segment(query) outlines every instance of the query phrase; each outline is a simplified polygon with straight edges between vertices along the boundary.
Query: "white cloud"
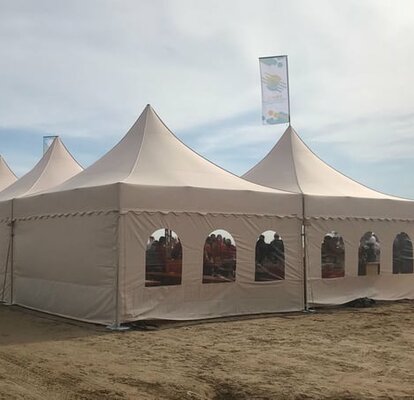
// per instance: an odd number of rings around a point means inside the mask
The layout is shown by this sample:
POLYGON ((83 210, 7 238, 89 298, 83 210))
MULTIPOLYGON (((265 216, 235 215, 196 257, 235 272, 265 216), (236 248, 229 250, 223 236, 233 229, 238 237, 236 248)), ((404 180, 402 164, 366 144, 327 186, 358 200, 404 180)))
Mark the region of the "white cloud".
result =
MULTIPOLYGON (((292 122, 303 138, 310 143, 331 143, 356 162, 376 162, 409 158, 412 153, 413 122, 400 116, 413 114, 414 94, 414 52, 414 3, 409 0, 394 2, 383 0, 356 1, 300 0, 290 2, 273 0, 241 1, 230 0, 205 2, 189 0, 122 1, 96 0, 61 2, 42 0, 34 2, 0 0, 0 128, 32 130, 80 138, 120 138, 136 119, 146 103, 150 102, 173 131, 180 133, 201 152, 214 158, 216 153, 232 152, 228 156, 235 162, 235 154, 239 154, 238 166, 263 154, 280 135, 279 128, 260 127, 260 93, 257 58, 264 55, 288 54, 291 86, 292 122), (236 117, 256 111, 258 117, 239 121, 236 117), (213 121, 226 124, 209 127, 213 121)), ((4 134, 0 140, 11 140, 4 134)))

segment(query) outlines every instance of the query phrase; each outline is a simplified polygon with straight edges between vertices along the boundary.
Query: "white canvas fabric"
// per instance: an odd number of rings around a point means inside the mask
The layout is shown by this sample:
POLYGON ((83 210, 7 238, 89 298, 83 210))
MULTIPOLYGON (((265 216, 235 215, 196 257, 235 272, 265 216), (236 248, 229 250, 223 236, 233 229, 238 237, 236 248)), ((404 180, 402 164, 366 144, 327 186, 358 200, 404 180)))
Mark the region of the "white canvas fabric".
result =
MULTIPOLYGON (((59 184, 80 172, 82 168, 68 151, 58 136, 53 142, 47 151, 33 169, 5 189, 0 194, 0 301, 12 302, 13 266, 13 258, 16 253, 12 232, 17 227, 12 227, 12 222, 16 217, 14 212, 16 199, 48 189, 59 184)), ((24 247, 20 251, 25 251, 24 247)))
POLYGON ((37 195, 16 200, 15 211, 19 226, 15 242, 27 250, 16 253, 16 302, 21 305, 78 319, 101 323, 117 323, 140 319, 156 318, 173 319, 192 319, 251 313, 300 310, 304 305, 300 242, 301 196, 250 183, 218 167, 194 152, 177 139, 163 123, 151 107, 147 107, 122 140, 110 151, 90 167, 57 187, 37 195), (173 229, 179 236, 183 249, 183 273, 182 284, 173 286, 145 287, 145 250, 149 236, 156 230, 163 228, 173 229), (237 249, 236 282, 208 285, 201 284, 204 242, 214 229, 226 229, 235 238, 237 249), (267 228, 282 232, 286 248, 286 277, 284 281, 260 283, 254 281, 254 254, 257 237, 267 228), (49 247, 54 249, 54 258, 40 257, 35 254, 47 254, 49 247), (28 289, 36 287, 36 296, 28 289))
POLYGON ((61 183, 77 174, 83 170, 66 148, 59 137, 56 137, 49 148, 34 168, 0 193, 0 201, 4 201, 40 192, 51 188, 61 183))
POLYGON ((306 199, 305 206, 305 213, 307 217, 351 217, 408 218, 412 217, 413 206, 414 202, 410 200, 384 194, 371 189, 351 179, 332 168, 316 156, 299 137, 290 125, 272 150, 256 165, 243 176, 244 179, 266 186, 304 194, 306 199))
POLYGON ((9 186, 17 180, 16 176, 12 171, 2 156, 0 156, 0 192, 9 186))
POLYGON ((371 189, 345 176, 322 161, 305 145, 290 125, 276 145, 262 160, 242 177, 250 181, 275 188, 303 194, 303 213, 306 224, 306 245, 308 276, 308 301, 312 304, 339 304, 361 297, 369 297, 386 300, 408 298, 414 298, 414 274, 392 274, 392 252, 393 240, 398 233, 405 232, 414 240, 413 222, 414 210, 414 201, 384 194, 371 189), (336 230, 345 240, 345 278, 321 278, 321 246, 325 234, 336 230), (380 276, 358 276, 358 250, 361 237, 370 230, 379 236, 381 247, 380 276))

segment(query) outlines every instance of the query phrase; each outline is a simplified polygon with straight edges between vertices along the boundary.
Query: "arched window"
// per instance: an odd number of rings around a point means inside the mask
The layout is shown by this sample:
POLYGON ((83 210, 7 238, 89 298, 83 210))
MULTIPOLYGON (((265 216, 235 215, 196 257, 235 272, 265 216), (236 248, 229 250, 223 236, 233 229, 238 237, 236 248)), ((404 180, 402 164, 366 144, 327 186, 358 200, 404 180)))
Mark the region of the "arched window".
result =
POLYGON ((393 244, 393 274, 406 273, 413 273, 413 246, 411 241, 409 237, 406 233, 402 232, 395 237, 393 244))
POLYGON ((181 243, 176 233, 169 229, 159 229, 150 236, 147 243, 146 254, 146 264, 145 287, 153 286, 176 285, 181 284, 182 276, 182 248, 181 243))
POLYGON ((380 272, 380 242, 378 236, 373 232, 369 231, 364 234, 360 240, 359 252, 358 275, 378 275, 380 272))
POLYGON ((283 280, 285 277, 285 261, 284 244, 282 239, 279 234, 274 231, 269 230, 262 233, 259 237, 256 243, 255 256, 255 281, 264 281, 283 280))
POLYGON ((207 238, 204 245, 203 266, 203 283, 208 283, 231 282, 235 281, 236 261, 236 244, 232 236, 227 231, 221 230, 214 230, 207 238))
POLYGON ((344 241, 341 235, 334 231, 331 231, 324 236, 324 239, 321 245, 321 260, 322 278, 336 278, 345 276, 345 250, 344 241))

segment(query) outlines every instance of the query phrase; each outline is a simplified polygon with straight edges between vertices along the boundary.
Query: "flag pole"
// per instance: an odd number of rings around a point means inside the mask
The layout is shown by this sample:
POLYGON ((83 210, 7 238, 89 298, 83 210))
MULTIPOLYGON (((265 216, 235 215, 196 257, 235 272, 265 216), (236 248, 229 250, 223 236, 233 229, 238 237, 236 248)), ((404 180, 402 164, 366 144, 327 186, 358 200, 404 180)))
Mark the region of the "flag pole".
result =
POLYGON ((48 149, 53 142, 58 136, 59 135, 51 135, 47 136, 43 136, 43 154, 45 154, 48 149))
POLYGON ((288 123, 290 127, 291 125, 291 119, 290 102, 290 92, 289 75, 288 61, 288 57, 286 54, 286 67, 287 81, 287 85, 288 103, 288 123))

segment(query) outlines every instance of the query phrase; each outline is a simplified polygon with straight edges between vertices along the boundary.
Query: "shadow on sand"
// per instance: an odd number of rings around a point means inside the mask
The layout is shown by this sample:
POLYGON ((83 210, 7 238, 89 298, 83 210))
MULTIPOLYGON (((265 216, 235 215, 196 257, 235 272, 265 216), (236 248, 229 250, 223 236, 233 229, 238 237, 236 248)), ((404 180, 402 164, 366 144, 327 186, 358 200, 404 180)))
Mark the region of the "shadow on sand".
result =
POLYGON ((5 346, 19 344, 24 344, 49 341, 59 341, 63 340, 95 336, 100 336, 111 332, 103 326, 85 323, 31 310, 16 306, 7 306, 0 303, 0 347, 5 346))

